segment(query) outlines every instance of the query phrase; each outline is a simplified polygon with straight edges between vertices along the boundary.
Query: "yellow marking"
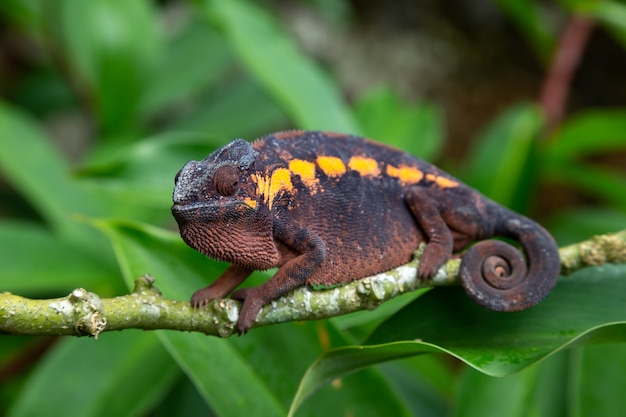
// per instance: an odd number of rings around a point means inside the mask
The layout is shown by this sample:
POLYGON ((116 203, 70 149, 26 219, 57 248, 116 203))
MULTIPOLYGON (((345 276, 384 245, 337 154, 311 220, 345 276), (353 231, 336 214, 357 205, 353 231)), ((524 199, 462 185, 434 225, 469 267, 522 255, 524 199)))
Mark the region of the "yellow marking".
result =
POLYGON ((243 199, 244 203, 245 204, 249 207, 254 209, 257 205, 257 201, 254 199, 247 197, 243 199))
POLYGON ((254 174, 251 176, 252 180, 256 183, 259 195, 261 195, 264 202, 268 205, 271 210, 273 202, 279 193, 291 191, 293 190, 293 185, 291 181, 291 174, 289 170, 285 168, 276 168, 271 174, 271 176, 267 175, 258 175, 254 174))
POLYGON ((415 167, 407 166, 393 167, 395 166, 388 165, 386 169, 387 174, 392 177, 398 178, 402 183, 409 184, 417 183, 422 180, 424 176, 423 172, 416 168, 415 167))
POLYGON ((348 164, 349 168, 356 171, 363 176, 377 176, 381 173, 377 163, 375 159, 365 157, 357 156, 352 156, 348 164))
POLYGON ((269 192, 269 197, 271 202, 276 196, 279 192, 284 191, 293 191, 293 185, 291 181, 291 174, 289 170, 285 168, 278 168, 273 171, 270 179, 269 192))
POLYGON ((443 177, 434 175, 435 174, 427 174, 426 177, 427 180, 435 182, 438 185, 443 188, 446 188, 455 187, 459 185, 456 181, 443 177))
POLYGON ((311 162, 306 161, 299 159, 294 159, 289 162, 289 170, 294 174, 299 176, 304 184, 309 188, 312 194, 316 193, 316 189, 319 184, 319 181, 315 174, 315 164, 311 162))
POLYGON ((263 198, 263 201, 266 201, 266 196, 268 195, 268 191, 269 179, 267 176, 261 174, 257 175, 258 174, 253 174, 252 173, 251 178, 253 181, 257 186, 257 195, 263 198))
POLYGON ((321 170, 329 177, 334 177, 342 175, 346 172, 346 167, 340 158, 336 157, 328 156, 319 156, 316 161, 321 170))

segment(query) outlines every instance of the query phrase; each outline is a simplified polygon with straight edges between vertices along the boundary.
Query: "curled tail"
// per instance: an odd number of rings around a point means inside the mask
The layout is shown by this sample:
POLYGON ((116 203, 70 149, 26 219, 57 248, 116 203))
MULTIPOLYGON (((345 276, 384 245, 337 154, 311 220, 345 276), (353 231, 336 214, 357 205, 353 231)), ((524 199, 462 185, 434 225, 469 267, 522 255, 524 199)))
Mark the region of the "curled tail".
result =
POLYGON ((461 283, 468 295, 479 304, 489 309, 499 311, 519 311, 530 307, 541 301, 555 285, 559 275, 560 263, 558 248, 552 236, 541 226, 528 218, 504 209, 495 223, 494 236, 510 237, 520 243, 527 259, 514 247, 507 243, 497 240, 480 241, 463 254, 460 270, 461 283))

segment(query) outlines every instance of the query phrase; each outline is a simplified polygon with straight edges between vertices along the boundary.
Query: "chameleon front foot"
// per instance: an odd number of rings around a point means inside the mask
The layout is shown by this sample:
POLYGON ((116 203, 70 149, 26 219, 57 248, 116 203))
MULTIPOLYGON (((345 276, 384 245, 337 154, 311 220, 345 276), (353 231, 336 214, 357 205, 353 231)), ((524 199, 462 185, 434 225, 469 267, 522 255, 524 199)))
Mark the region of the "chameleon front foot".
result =
POLYGON ((239 318, 237 324, 237 331, 239 335, 246 334, 252 326, 258 314, 262 308, 267 302, 265 299, 258 294, 258 289, 254 287, 250 288, 245 288, 235 291, 231 296, 232 299, 239 300, 243 302, 239 315, 239 318))

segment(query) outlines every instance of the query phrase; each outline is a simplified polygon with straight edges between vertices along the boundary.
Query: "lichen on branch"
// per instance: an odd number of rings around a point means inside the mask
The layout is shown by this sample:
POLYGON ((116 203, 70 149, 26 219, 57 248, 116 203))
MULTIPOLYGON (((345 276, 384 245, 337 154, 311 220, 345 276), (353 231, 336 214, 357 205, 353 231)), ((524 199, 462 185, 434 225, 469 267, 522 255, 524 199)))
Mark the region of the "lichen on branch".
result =
MULTIPOLYGON (((134 291, 127 295, 111 298, 102 298, 84 289, 75 289, 68 296, 56 299, 40 300, 29 299, 5 292, 0 294, 0 333, 18 335, 65 335, 98 337, 102 332, 127 329, 157 330, 163 329, 200 332, 211 336, 228 337, 234 333, 241 303, 230 299, 213 300, 204 309, 193 309, 189 302, 165 299, 154 285, 154 278, 145 275, 136 279, 134 291)), ((382 303, 397 296, 421 288, 456 284, 460 261, 457 257, 448 261, 431 281, 418 279, 416 272, 421 254, 418 250, 414 261, 390 271, 361 279, 333 289, 315 291, 305 286, 297 289, 265 306, 257 318, 255 327, 295 320, 309 320, 327 318, 366 309, 373 309, 382 303)), ((626 230, 619 233, 599 236, 583 242, 560 249, 561 266, 562 274, 566 275, 584 267, 601 265, 605 263, 626 263, 626 230)))

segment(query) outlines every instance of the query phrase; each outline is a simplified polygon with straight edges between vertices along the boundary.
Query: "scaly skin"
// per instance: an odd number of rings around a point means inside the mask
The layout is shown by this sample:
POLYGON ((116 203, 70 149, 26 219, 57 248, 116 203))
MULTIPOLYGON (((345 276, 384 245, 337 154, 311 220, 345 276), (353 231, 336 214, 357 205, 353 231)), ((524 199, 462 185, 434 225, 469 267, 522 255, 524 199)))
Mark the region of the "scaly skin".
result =
POLYGON ((529 268, 520 251, 500 241, 483 241, 464 252, 461 268, 461 281, 468 294, 481 305, 498 311, 515 311, 530 307, 543 299, 555 284, 559 271, 559 258, 556 244, 549 234, 538 224, 497 204, 434 166, 399 150, 358 137, 325 132, 291 131, 272 134, 250 143, 239 139, 219 149, 200 162, 189 161, 177 175, 172 212, 178 223, 183 240, 190 246, 210 257, 232 263, 231 267, 213 283, 192 296, 192 305, 202 308, 209 300, 227 296, 244 301, 237 326, 240 333, 246 333, 265 304, 302 285, 333 286, 389 270, 408 262, 421 242, 427 243, 418 268, 419 278, 431 278, 452 255, 474 242, 496 236, 510 237, 520 242, 528 259, 529 268), (260 286, 231 292, 255 270, 266 270, 275 267, 280 268, 272 278, 260 286))

